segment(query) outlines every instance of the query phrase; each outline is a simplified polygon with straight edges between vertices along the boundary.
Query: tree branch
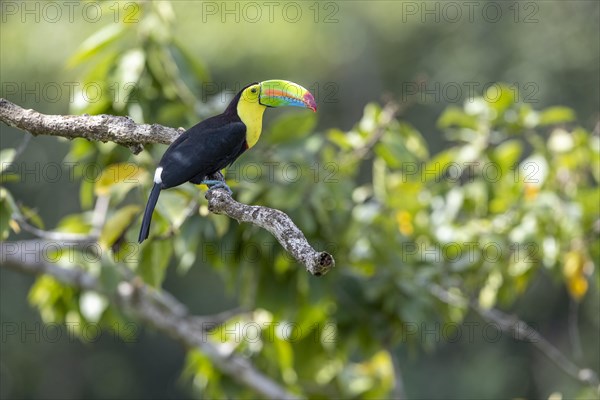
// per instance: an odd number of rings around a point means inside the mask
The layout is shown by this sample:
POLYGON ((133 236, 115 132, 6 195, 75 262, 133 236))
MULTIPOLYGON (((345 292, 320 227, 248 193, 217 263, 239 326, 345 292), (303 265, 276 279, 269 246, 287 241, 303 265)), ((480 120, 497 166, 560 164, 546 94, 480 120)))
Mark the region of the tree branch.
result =
MULTIPOLYGON (((152 290, 137 280, 120 282, 116 293, 108 295, 109 299, 157 329, 170 335, 188 347, 197 349, 207 356, 220 370, 242 384, 269 398, 278 399, 297 398, 253 367, 246 359, 228 352, 208 340, 203 322, 209 321, 210 329, 223 317, 211 318, 190 316, 183 305, 169 294, 152 290)), ((104 115, 94 116, 73 116, 45 115, 33 110, 26 110, 4 99, 0 99, 0 120, 11 126, 28 131, 35 135, 47 135, 64 137, 70 139, 80 137, 104 142, 111 141, 130 148, 136 154, 148 143, 170 143, 180 134, 178 130, 157 125, 138 125, 126 117, 104 115)), ((251 222, 271 232, 285 248, 314 275, 321 276, 334 266, 334 259, 329 253, 315 251, 308 243, 304 235, 284 212, 270 208, 245 205, 234 200, 227 192, 218 189, 209 191, 206 196, 209 202, 209 208, 213 213, 225 214, 241 222, 251 222)), ((36 275, 47 274, 61 282, 85 290, 104 291, 97 279, 78 266, 62 267, 45 259, 41 254, 29 251, 26 242, 1 242, 1 259, 3 267, 36 275)), ((43 238, 50 239, 71 239, 77 241, 94 239, 105 219, 108 205, 107 199, 98 198, 94 215, 94 228, 91 235, 70 236, 57 232, 42 231, 32 226, 20 215, 13 215, 25 229, 43 238)))
POLYGON ((46 274, 67 285, 84 290, 90 290, 105 294, 113 304, 117 304, 146 323, 179 341, 189 348, 194 348, 202 352, 223 372, 239 383, 270 399, 297 399, 297 396, 289 392, 259 371, 246 359, 223 349, 209 340, 204 329, 198 326, 198 321, 207 318, 190 316, 185 307, 171 296, 167 296, 151 289, 139 281, 130 282, 121 281, 116 292, 110 295, 105 292, 97 279, 79 266, 73 265, 69 268, 63 267, 44 259, 43 255, 25 250, 22 242, 2 242, 1 247, 1 267, 34 275, 46 274))
POLYGON ((0 98, 0 120, 10 126, 27 131, 34 135, 43 135, 58 136, 72 139, 81 137, 89 140, 106 142, 111 141, 129 148, 135 154, 140 152, 145 144, 156 143, 169 144, 179 136, 180 132, 175 129, 166 127, 156 124, 137 124, 128 117, 107 115, 98 115, 94 116, 86 115, 79 116, 69 115, 46 115, 31 109, 27 110, 5 99, 0 98))
POLYGON ((310 273, 316 276, 321 276, 327 273, 336 264, 333 258, 328 252, 318 252, 309 245, 304 235, 286 214, 278 210, 260 206, 252 206, 237 202, 223 189, 207 190, 206 197, 209 203, 209 211, 218 214, 224 214, 240 222, 250 222, 269 231, 296 260, 304 265, 310 273))
POLYGON ((588 368, 581 368, 569 359, 558 349, 537 331, 526 323, 515 316, 509 315, 495 308, 487 309, 482 307, 474 300, 471 301, 459 295, 450 292, 438 285, 433 285, 430 289, 430 293, 441 301, 447 304, 459 307, 469 307, 478 314, 486 321, 494 323, 498 328, 504 332, 512 333, 512 338, 523 341, 530 342, 564 372, 580 382, 588 385, 594 388, 600 393, 600 382, 596 372, 588 368))
MULTIPOLYGON (((141 146, 150 143, 171 143, 179 134, 178 130, 156 124, 150 125, 138 125, 127 117, 105 115, 91 116, 87 115, 79 116, 45 115, 33 110, 26 110, 15 104, 0 97, 0 120, 11 126, 30 132, 35 135, 53 135, 71 139, 81 137, 102 142, 111 141, 128 147, 135 153, 141 152, 141 146)), ((241 222, 250 222, 267 230, 274 235, 284 248, 312 274, 319 277, 325 274, 335 265, 334 258, 327 252, 318 252, 309 245, 304 235, 288 216, 281 211, 265 207, 245 205, 236 201, 223 190, 210 190, 206 196, 209 202, 209 210, 214 213, 225 214, 241 222)))
POLYGON ((392 101, 388 101, 382 110, 380 119, 373 133, 369 139, 364 145, 353 150, 348 157, 351 160, 361 160, 369 154, 369 153, 382 138, 385 133, 388 126, 397 116, 401 109, 399 105, 392 101))

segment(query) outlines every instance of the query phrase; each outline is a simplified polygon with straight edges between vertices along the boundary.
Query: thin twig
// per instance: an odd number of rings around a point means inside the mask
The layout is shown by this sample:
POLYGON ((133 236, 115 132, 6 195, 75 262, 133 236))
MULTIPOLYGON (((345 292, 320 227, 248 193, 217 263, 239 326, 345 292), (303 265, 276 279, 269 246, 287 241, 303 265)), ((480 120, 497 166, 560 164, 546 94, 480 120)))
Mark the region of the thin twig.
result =
POLYGON ((97 238, 87 234, 80 234, 64 232, 42 230, 30 224, 19 211, 13 211, 12 217, 23 230, 32 234, 41 239, 49 241, 79 243, 95 242, 97 238))
POLYGON ((16 149, 14 154, 13 161, 15 160, 24 152, 33 136, 30 134, 26 134, 23 138, 23 139, 19 145, 16 149))
POLYGON ((31 251, 26 250, 22 242, 2 242, 1 247, 1 267, 36 275, 45 274, 53 277, 64 284, 84 290, 95 291, 107 295, 110 301, 135 315, 146 323, 167 334, 190 348, 195 348, 207 356, 223 372, 239 383, 270 399, 295 399, 299 397, 287 391, 273 380, 260 372, 246 359, 226 351, 208 339, 206 332, 197 325, 199 318, 210 320, 210 317, 191 317, 187 313, 184 306, 172 297, 149 288, 138 280, 134 282, 121 281, 115 294, 110 295, 105 293, 98 280, 80 267, 72 264, 69 268, 60 266, 47 260, 31 251))
POLYGON ((109 208, 110 196, 106 195, 99 195, 96 200, 94 211, 92 217, 92 228, 89 235, 95 238, 99 238, 103 227, 105 223, 109 208))
POLYGON ((588 368, 581 368, 569 359, 559 350, 546 339, 536 330, 523 321, 516 317, 505 313, 497 309, 486 309, 480 306, 476 301, 467 299, 459 295, 450 292, 438 285, 434 285, 430 287, 430 293, 443 302, 455 306, 464 308, 469 307, 487 321, 493 323, 503 331, 512 334, 512 337, 518 340, 529 342, 533 345, 545 355, 557 366, 570 376, 582 383, 591 386, 600 392, 600 382, 596 372, 588 368))
POLYGON ((400 111, 400 106, 396 103, 391 101, 386 104, 381 112, 381 116, 377 126, 368 141, 364 145, 353 150, 348 157, 351 160, 360 160, 366 157, 377 143, 379 142, 385 133, 388 126, 396 117, 400 111))
POLYGON ((97 198, 92 219, 92 228, 89 234, 76 234, 67 232, 49 231, 40 229, 30 224, 17 208, 13 212, 12 217, 24 231, 28 232, 34 235, 38 238, 50 241, 77 243, 96 243, 99 237, 107 216, 110 196, 102 195, 97 198))

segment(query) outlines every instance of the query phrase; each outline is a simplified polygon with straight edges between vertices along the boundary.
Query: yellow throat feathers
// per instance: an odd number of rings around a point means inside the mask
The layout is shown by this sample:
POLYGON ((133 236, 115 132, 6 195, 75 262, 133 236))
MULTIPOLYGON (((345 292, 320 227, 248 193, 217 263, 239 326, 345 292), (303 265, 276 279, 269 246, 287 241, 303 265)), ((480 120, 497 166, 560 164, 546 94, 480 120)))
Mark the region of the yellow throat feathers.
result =
POLYGON ((258 100, 258 94, 251 93, 249 88, 243 92, 237 105, 237 113, 241 120, 246 126, 246 140, 249 148, 253 147, 258 142, 262 129, 262 119, 266 106, 260 104, 258 100))

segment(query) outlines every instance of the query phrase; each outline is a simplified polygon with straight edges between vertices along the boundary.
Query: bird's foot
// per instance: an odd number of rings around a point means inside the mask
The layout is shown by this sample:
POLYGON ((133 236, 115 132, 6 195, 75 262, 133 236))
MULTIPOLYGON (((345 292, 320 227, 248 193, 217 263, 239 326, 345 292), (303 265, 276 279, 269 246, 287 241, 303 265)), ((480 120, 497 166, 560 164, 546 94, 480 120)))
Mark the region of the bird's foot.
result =
POLYGON ((225 181, 217 180, 204 180, 200 183, 207 185, 209 190, 220 189, 218 188, 225 189, 232 196, 233 192, 228 185, 227 185, 225 181))

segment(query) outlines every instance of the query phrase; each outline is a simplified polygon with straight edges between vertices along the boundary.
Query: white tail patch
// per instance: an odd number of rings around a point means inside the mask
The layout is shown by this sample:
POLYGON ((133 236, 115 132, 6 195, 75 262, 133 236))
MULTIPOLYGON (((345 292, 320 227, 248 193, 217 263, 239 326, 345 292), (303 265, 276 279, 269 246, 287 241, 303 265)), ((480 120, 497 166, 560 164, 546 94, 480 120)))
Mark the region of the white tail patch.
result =
POLYGON ((163 167, 158 167, 155 172, 154 177, 154 183, 159 184, 163 183, 162 182, 161 175, 162 175, 163 167))

